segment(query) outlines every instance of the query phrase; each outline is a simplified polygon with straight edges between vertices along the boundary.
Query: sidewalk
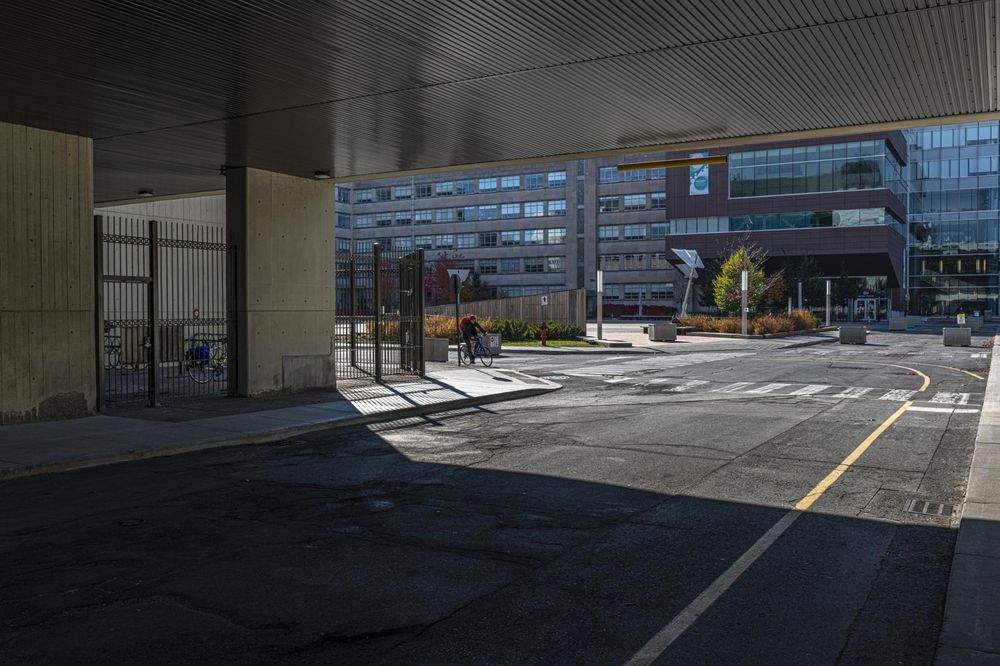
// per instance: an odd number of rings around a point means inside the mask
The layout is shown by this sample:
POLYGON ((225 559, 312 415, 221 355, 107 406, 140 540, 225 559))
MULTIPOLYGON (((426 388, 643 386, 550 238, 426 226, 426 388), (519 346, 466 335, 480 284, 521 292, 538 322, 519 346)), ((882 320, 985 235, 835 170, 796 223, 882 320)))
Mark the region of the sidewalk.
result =
POLYGON ((296 398, 260 399, 222 398, 201 401, 197 409, 132 410, 128 416, 100 415, 86 418, 0 427, 0 480, 235 445, 266 443, 321 430, 400 419, 537 395, 559 389, 560 385, 511 370, 458 368, 433 363, 424 380, 384 385, 365 385, 327 394, 304 394, 300 404, 289 405, 296 398))
POLYGON ((610 354, 617 355, 640 354, 674 354, 678 353, 786 349, 809 346, 837 341, 837 332, 827 333, 813 333, 779 338, 759 339, 720 338, 689 335, 679 336, 676 342, 654 342, 648 340, 648 335, 617 334, 614 339, 632 343, 632 347, 559 347, 519 346, 514 343, 503 343, 500 355, 540 354, 545 355, 569 355, 574 354, 593 355, 610 354))
POLYGON ((973 456, 948 586, 944 617, 935 663, 941 665, 982 663, 1000 664, 1000 385, 999 372, 992 371, 1000 362, 1000 347, 995 344, 973 456))

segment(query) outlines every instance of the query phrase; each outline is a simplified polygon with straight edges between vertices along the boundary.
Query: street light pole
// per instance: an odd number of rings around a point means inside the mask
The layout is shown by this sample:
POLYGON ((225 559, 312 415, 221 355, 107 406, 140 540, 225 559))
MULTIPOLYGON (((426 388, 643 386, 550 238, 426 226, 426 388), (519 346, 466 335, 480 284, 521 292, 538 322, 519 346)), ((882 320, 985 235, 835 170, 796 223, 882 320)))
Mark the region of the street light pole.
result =
POLYGON ((831 280, 827 278, 826 283, 826 319, 825 326, 828 327, 830 326, 831 314, 831 280))
POLYGON ((603 285, 603 270, 597 270, 597 338, 602 341, 603 338, 603 285))
POLYGON ((747 336, 748 286, 748 271, 744 270, 741 273, 741 330, 743 335, 747 336))
POLYGON ((798 283, 798 310, 802 310, 803 305, 802 300, 802 283, 800 280, 798 283))

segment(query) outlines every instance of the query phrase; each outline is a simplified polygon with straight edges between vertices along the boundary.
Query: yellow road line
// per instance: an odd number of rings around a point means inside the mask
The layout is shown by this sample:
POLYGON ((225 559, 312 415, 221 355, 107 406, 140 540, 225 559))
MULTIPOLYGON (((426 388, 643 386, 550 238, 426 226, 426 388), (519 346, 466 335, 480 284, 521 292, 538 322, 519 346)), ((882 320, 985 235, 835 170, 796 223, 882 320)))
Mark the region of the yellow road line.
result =
POLYGON ((925 391, 928 387, 930 383, 930 378, 929 376, 914 368, 906 366, 888 363, 882 364, 903 369, 908 370, 918 375, 923 378, 923 383, 921 387, 918 391, 921 392, 925 391))
POLYGON ((934 367, 946 369, 966 374, 972 377, 981 381, 986 381, 986 378, 979 375, 973 372, 950 366, 932 364, 922 363, 922 364, 930 367, 934 367))

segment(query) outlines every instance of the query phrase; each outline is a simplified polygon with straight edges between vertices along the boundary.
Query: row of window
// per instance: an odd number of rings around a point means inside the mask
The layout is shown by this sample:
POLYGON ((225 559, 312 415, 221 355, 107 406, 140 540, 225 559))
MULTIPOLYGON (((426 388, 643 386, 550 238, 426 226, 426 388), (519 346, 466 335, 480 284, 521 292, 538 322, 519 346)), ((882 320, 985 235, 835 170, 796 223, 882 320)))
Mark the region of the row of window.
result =
POLYGON ((666 192, 653 192, 646 193, 602 196, 598 197, 598 212, 603 213, 612 213, 624 211, 633 211, 649 209, 666 209, 666 192))
POLYGON ((787 213, 759 214, 745 216, 682 218, 670 220, 670 235, 757 231, 829 227, 864 226, 889 224, 902 233, 903 224, 886 210, 879 208, 825 211, 811 211, 787 213))
POLYGON ((912 177, 917 180, 941 178, 962 178, 966 177, 992 175, 1000 173, 1000 156, 994 155, 965 159, 919 161, 912 163, 912 177))
POLYGON ((790 163, 739 168, 731 167, 729 171, 730 197, 734 198, 814 193, 882 188, 888 186, 883 170, 886 158, 880 156, 860 159, 840 159, 812 162, 790 163))
POLYGON ((665 253, 627 253, 625 254, 602 254, 599 258, 599 265, 601 270, 608 271, 661 270, 671 268, 665 253))
MULTIPOLYGON (((565 244, 566 228, 562 228, 520 230, 493 232, 407 236, 380 240, 397 250, 430 249, 470 249, 480 247, 551 245, 565 244)), ((373 240, 356 240, 357 252, 366 252, 371 250, 373 240)), ((341 250, 338 239, 338 250, 341 250)))
POLYGON ((946 212, 997 210, 1000 206, 1000 188, 984 188, 942 191, 912 192, 910 198, 909 213, 914 214, 920 214, 946 212))
POLYGON ((911 150, 943 148, 1000 143, 1000 124, 994 121, 975 124, 969 124, 927 128, 907 132, 911 150))
POLYGON ((962 253, 985 252, 996 252, 1000 246, 1000 237, 998 237, 1000 222, 996 218, 989 220, 961 219, 957 220, 916 222, 910 223, 911 239, 911 251, 922 252, 955 252, 962 253))
POLYGON ((665 239, 669 232, 670 222, 657 222, 649 224, 615 225, 602 225, 598 227, 598 237, 599 241, 638 240, 644 240, 648 239, 657 240, 665 239))
POLYGON ((603 298, 605 301, 612 300, 672 300, 674 296, 673 283, 661 283, 643 284, 628 283, 624 284, 604 284, 603 298))
POLYGON ((375 226, 404 226, 415 224, 464 222, 484 220, 531 218, 549 216, 563 216, 566 212, 566 199, 493 204, 455 208, 443 208, 416 210, 390 211, 354 215, 354 228, 367 228, 375 226))
POLYGON ((599 183, 604 184, 621 182, 639 182, 650 180, 665 179, 666 175, 666 168, 641 169, 624 171, 619 171, 617 166, 599 167, 599 183))
POLYGON ((831 160, 855 160, 866 157, 880 157, 888 152, 884 140, 871 140, 819 145, 777 148, 731 153, 728 157, 729 168, 737 168, 753 166, 765 166, 792 163, 811 162, 831 160))
POLYGON ((481 259, 477 261, 477 270, 482 275, 528 273, 553 273, 565 271, 565 257, 554 256, 552 257, 496 258, 488 259, 481 259))
MULTIPOLYGON (((433 196, 457 196, 484 193, 507 192, 548 188, 564 187, 566 183, 566 171, 552 171, 554 172, 494 177, 487 177, 424 183, 355 189, 355 203, 384 202, 394 200, 407 200, 415 198, 429 198, 433 196)), ((338 201, 342 201, 342 196, 338 191, 338 201)))

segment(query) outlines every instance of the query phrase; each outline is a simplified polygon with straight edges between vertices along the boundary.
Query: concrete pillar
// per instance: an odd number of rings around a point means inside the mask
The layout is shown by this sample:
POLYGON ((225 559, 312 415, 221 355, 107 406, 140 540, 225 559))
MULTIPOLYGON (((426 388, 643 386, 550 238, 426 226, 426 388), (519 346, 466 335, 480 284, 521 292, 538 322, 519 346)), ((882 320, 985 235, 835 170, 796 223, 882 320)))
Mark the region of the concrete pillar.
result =
POLYGON ((93 188, 92 139, 0 122, 0 424, 83 416, 94 411, 96 395, 96 360, 94 322, 93 188))
POLYGON ((228 239, 233 246, 228 263, 228 298, 231 322, 231 347, 237 352, 230 384, 237 395, 260 395, 320 388, 332 388, 335 384, 333 349, 335 302, 334 186, 330 183, 248 168, 227 170, 226 213, 228 239))

